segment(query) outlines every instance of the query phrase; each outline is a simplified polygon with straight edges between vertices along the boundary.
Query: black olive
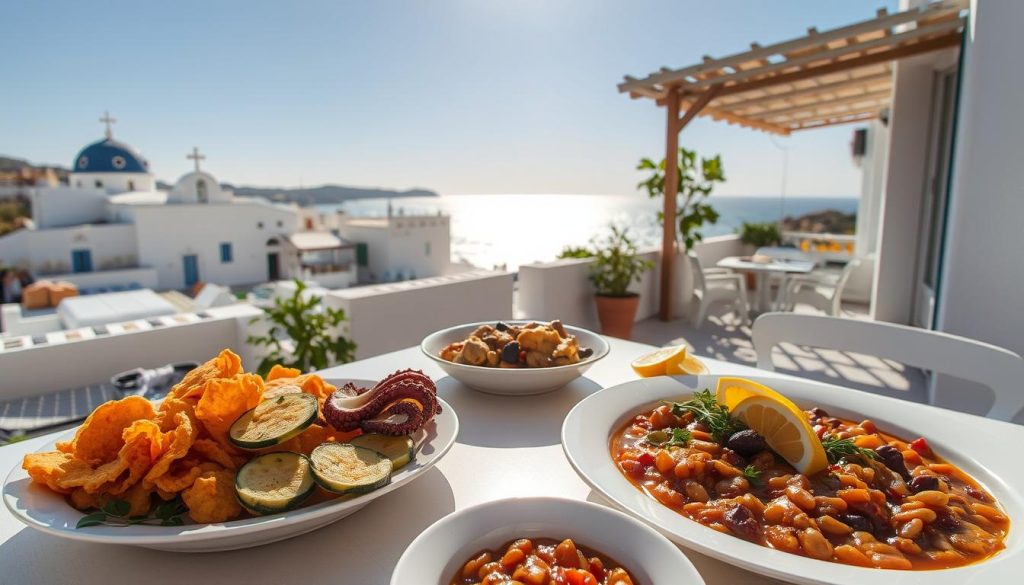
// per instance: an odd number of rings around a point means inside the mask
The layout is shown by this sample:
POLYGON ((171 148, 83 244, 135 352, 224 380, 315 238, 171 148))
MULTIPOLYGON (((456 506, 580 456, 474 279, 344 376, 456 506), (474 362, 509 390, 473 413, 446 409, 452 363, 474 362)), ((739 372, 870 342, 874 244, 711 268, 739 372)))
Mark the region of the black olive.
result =
POLYGON ((767 447, 767 443, 763 437, 755 431, 747 429, 735 433, 730 436, 726 442, 727 447, 745 457, 749 457, 763 450, 767 447))
POLYGON ((495 326, 495 329, 499 331, 507 331, 509 330, 509 326, 503 322, 498 321, 495 326))
POLYGON ((752 541, 756 541, 759 531, 759 527, 757 522, 747 508, 741 505, 734 505, 724 514, 723 521, 728 528, 738 536, 752 541))
POLYGON ((813 418, 818 419, 825 418, 829 417, 828 413, 823 409, 819 407, 815 407, 810 410, 810 412, 813 418))
POLYGON ((585 359, 590 357, 594 354, 594 350, 591 348, 581 348, 578 353, 578 354, 581 359, 585 359))
POLYGON ((902 452, 897 448, 890 445, 883 445, 876 448, 875 451, 886 467, 902 476, 904 479, 909 481, 911 477, 909 472, 906 467, 902 452))
POLYGON ((509 363, 515 363, 519 362, 520 346, 517 341, 511 341, 502 348, 501 357, 502 360, 509 363))
POLYGON ((923 491, 935 490, 939 490, 939 481, 937 477, 928 475, 920 475, 913 478, 908 484, 911 490, 916 493, 923 491))
POLYGON ((873 528, 872 522, 864 516, 853 514, 845 514, 839 516, 839 520, 849 526, 855 531, 872 532, 873 528))

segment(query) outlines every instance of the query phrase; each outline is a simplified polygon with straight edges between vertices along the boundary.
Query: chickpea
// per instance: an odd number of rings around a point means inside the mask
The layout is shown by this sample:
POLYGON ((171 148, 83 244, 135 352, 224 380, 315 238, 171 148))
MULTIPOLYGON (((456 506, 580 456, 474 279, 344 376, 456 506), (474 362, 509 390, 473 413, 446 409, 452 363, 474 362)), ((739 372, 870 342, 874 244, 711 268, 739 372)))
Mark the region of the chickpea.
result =
POLYGON ((501 565, 507 569, 517 566, 525 560, 526 556, 522 550, 513 547, 507 551, 500 561, 501 565))
POLYGON ((870 559, 862 552, 856 548, 850 545, 839 545, 834 548, 834 553, 835 557, 844 563, 854 565, 867 567, 872 564, 870 559))
POLYGON ((816 503, 813 495, 805 489, 803 489, 795 485, 791 485, 786 488, 786 495, 792 502, 805 511, 813 511, 816 503))
POLYGON ((923 530, 924 524, 922 520, 918 518, 914 518, 901 526, 899 530, 900 536, 907 539, 915 539, 921 532, 923 530))

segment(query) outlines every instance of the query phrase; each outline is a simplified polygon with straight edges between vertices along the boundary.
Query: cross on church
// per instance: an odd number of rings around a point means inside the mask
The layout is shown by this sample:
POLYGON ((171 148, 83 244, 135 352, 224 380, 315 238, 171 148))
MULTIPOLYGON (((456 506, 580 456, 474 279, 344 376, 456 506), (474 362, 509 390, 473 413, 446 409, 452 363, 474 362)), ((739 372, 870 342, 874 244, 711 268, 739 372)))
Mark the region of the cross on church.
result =
POLYGON ((105 124, 106 128, 105 131, 105 135, 107 139, 112 139, 112 124, 116 122, 117 120, 109 115, 109 111, 105 111, 103 116, 99 120, 100 122, 105 124))
POLYGON ((186 158, 194 161, 195 167, 195 172, 198 173, 200 172, 200 161, 205 159, 206 156, 200 154, 198 147, 194 147, 192 153, 186 156, 186 158))

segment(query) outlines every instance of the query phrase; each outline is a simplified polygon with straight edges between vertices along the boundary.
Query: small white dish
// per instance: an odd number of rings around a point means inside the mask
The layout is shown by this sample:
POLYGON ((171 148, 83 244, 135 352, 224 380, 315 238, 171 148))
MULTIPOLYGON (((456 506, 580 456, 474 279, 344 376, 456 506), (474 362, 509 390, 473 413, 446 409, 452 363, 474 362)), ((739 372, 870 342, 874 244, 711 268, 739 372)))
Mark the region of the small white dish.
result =
POLYGON ((622 513, 603 506, 583 501, 544 497, 497 500, 455 512, 435 522, 410 544, 396 565, 390 581, 390 585, 445 585, 473 555, 484 549, 495 549, 517 538, 550 538, 559 540, 570 538, 580 546, 591 548, 619 563, 640 585, 697 585, 705 583, 690 561, 675 545, 652 529, 622 513))
MULTIPOLYGON (((32 482, 20 465, 11 470, 3 485, 3 500, 13 516, 30 527, 58 537, 89 542, 127 545, 178 552, 209 552, 253 547, 297 536, 332 523, 357 511, 370 502, 400 488, 423 474, 437 463, 453 445, 458 432, 459 420, 451 406, 439 398, 443 411, 413 437, 417 447, 415 459, 392 476, 391 484, 357 497, 335 499, 281 513, 212 524, 188 524, 168 527, 143 525, 116 527, 102 525, 80 529, 74 527, 84 514, 70 506, 62 496, 32 482)), ((349 382, 366 387, 377 383, 369 380, 328 380, 337 387, 349 382)), ((43 446, 42 451, 54 450, 56 440, 43 446)), ((73 430, 57 439, 61 440, 73 437, 73 430)))
POLYGON ((578 403, 565 419, 562 429, 562 442, 566 457, 583 480, 615 505, 652 526, 677 543, 741 568, 795 583, 846 585, 957 585, 965 583, 1017 583, 1024 572, 1024 536, 1016 524, 1024 520, 1024 467, 1007 450, 1024 443, 1024 427, 943 409, 806 380, 751 377, 785 395, 802 408, 822 407, 832 415, 855 420, 872 419, 881 430, 907 439, 923 435, 937 452, 978 480, 993 495, 1012 519, 1004 550, 981 562, 953 569, 908 571, 864 568, 813 559, 764 547, 717 531, 679 514, 638 490, 621 474, 608 452, 611 435, 630 418, 666 400, 678 400, 706 388, 714 389, 719 376, 704 375, 693 378, 658 377, 633 381, 601 390, 578 403))
MULTIPOLYGON (((518 396, 541 394, 561 388, 584 373, 597 361, 605 357, 610 352, 610 346, 601 336, 585 329, 565 325, 566 332, 577 337, 580 348, 592 348, 594 353, 589 357, 575 364, 545 368, 506 368, 475 366, 450 362, 441 358, 439 354, 442 349, 452 343, 464 340, 478 327, 485 324, 494 325, 497 321, 487 321, 461 325, 441 330, 427 336, 422 342, 420 347, 424 354, 435 362, 449 375, 469 387, 490 394, 518 396)), ((521 325, 530 321, 512 320, 505 323, 521 325)))

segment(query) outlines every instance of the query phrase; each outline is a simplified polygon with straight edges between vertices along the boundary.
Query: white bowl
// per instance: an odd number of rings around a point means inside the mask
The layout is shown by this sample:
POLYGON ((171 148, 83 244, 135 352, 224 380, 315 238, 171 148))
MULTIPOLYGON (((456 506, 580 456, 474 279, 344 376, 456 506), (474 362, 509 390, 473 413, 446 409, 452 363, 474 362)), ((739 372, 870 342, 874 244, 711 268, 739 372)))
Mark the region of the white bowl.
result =
POLYGON ((677 400, 704 388, 714 389, 719 376, 707 375, 684 378, 663 377, 643 379, 604 389, 582 400, 566 417, 562 430, 562 446, 572 466, 586 483, 622 509, 652 525, 675 542, 744 569, 796 583, 847 585, 948 585, 970 583, 1019 583, 1024 570, 1024 537, 1018 525, 1024 521, 1024 467, 1012 450, 1024 442, 1024 427, 933 407, 805 380, 752 377, 787 396, 802 408, 821 407, 833 415, 855 420, 872 419, 881 430, 907 439, 923 435, 939 454, 975 478, 994 495, 1011 519, 1011 528, 1005 541, 1006 549, 986 560, 955 569, 913 571, 872 569, 816 560, 764 547, 714 530, 679 514, 639 491, 623 476, 609 455, 609 438, 626 420, 664 400, 677 400))
MULTIPOLYGON (((212 524, 188 524, 168 527, 143 525, 116 527, 102 525, 80 529, 75 528, 83 513, 71 507, 63 497, 30 481, 26 472, 19 465, 11 471, 3 485, 3 500, 13 516, 30 527, 59 537, 89 542, 130 545, 153 549, 183 552, 206 552, 239 549, 262 545, 300 535, 332 523, 357 511, 370 502, 400 488, 423 474, 449 451, 458 433, 458 419, 451 406, 439 398, 443 411, 413 437, 417 446, 416 457, 412 462, 393 475, 391 484, 358 497, 336 499, 276 514, 212 524)), ((329 380, 338 387, 349 381, 365 387, 375 385, 375 380, 329 380)), ((54 450, 56 440, 44 446, 41 451, 54 450)), ((57 439, 67 439, 74 435, 73 430, 57 439)))
MULTIPOLYGON (((506 368, 475 366, 450 362, 439 357, 439 352, 449 344, 464 340, 480 325, 494 325, 496 320, 461 325, 441 330, 427 336, 421 343, 421 350, 449 375, 467 386, 486 393, 502 395, 535 395, 559 389, 580 376, 596 362, 606 356, 610 350, 609 344, 599 335, 585 329, 564 325, 566 331, 577 337, 581 348, 590 348, 594 351, 593 355, 575 364, 545 368, 506 368)), ((504 321, 509 324, 524 324, 530 321, 504 321)))
POLYGON ((556 498, 538 497, 498 500, 455 512, 437 521, 412 542, 397 563, 390 581, 390 585, 446 585, 467 560, 483 549, 495 549, 517 538, 534 538, 573 539, 578 545, 593 549, 618 563, 641 585, 680 585, 703 584, 703 580, 692 564, 679 549, 660 534, 626 515, 603 506, 587 502, 556 498))

